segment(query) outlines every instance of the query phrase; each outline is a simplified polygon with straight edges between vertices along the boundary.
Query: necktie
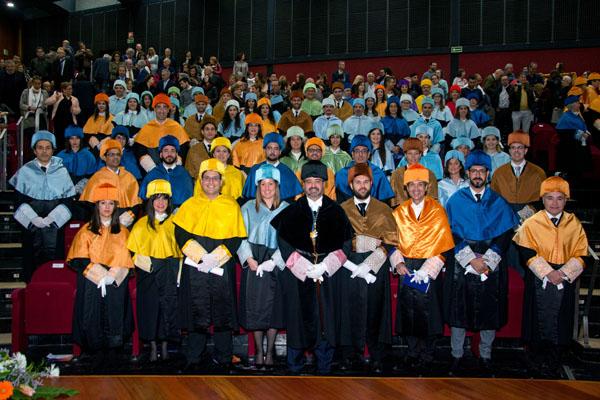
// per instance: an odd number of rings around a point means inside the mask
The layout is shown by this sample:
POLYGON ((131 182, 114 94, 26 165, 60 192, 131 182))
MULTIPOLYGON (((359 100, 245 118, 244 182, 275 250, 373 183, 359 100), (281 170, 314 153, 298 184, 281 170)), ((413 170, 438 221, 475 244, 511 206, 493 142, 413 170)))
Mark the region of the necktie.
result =
POLYGON ((522 167, 521 166, 518 166, 514 167, 515 176, 518 178, 519 176, 520 178, 521 170, 522 167))
POLYGON ((64 71, 64 69, 65 59, 63 58, 60 63, 61 71, 61 75, 63 75, 64 71))
POLYGON ((552 223, 556 226, 558 225, 559 219, 556 217, 552 217, 554 218, 551 218, 552 223))
POLYGON ((366 214, 366 203, 358 203, 357 206, 362 217, 363 215, 363 218, 366 214))
POLYGON ((341 102, 337 102, 337 107, 338 109, 341 108, 341 104, 343 104, 341 102))
POLYGON ((47 167, 43 166, 41 166, 42 171, 45 173, 46 173, 47 169, 47 167))
POLYGON ((477 193, 476 195, 475 193, 476 201, 476 202, 480 202, 481 200, 482 193, 481 195, 481 193, 477 193))
POLYGON ((429 119, 425 119, 425 124, 428 124, 429 123, 429 119))

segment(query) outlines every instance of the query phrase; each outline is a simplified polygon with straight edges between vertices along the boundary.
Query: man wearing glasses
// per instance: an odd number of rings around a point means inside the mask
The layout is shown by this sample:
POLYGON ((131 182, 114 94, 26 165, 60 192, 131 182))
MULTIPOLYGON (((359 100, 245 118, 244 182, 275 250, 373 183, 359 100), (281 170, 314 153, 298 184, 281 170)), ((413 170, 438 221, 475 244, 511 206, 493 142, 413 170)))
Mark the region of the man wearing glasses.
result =
POLYGON ((455 262, 448 263, 445 277, 444 300, 446 322, 451 326, 451 345, 453 360, 451 373, 455 375, 459 371, 464 352, 464 342, 466 331, 479 332, 481 341, 479 347, 480 365, 491 373, 491 353, 496 331, 507 323, 507 305, 508 275, 505 255, 513 234, 513 229, 518 223, 518 218, 505 199, 486 185, 491 167, 491 157, 480 150, 475 150, 466 158, 465 167, 469 180, 469 186, 459 190, 448 201, 446 209, 455 245, 455 262))

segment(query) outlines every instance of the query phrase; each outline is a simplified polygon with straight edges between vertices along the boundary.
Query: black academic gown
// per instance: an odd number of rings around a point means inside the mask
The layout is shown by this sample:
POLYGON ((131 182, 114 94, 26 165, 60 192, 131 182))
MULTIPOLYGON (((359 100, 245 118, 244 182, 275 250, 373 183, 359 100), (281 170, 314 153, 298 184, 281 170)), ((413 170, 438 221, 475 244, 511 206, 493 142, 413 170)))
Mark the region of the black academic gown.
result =
MULTIPOLYGON (((489 274, 487 281, 481 282, 480 276, 472 274, 464 275, 464 269, 457 260, 447 263, 447 269, 444 279, 444 313, 447 322, 450 326, 464 328, 471 331, 488 330, 496 330, 507 324, 508 304, 507 296, 508 288, 507 249, 515 232, 511 229, 490 240, 484 241, 467 241, 474 253, 483 254, 492 246, 501 250, 499 254, 503 257, 496 270, 489 274)), ((454 243, 461 243, 464 239, 453 233, 454 243)))
POLYGON ((173 258, 155 258, 151 257, 152 270, 151 274, 139 268, 136 270, 137 288, 137 294, 136 299, 138 319, 139 338, 146 341, 165 340, 174 340, 178 338, 177 310, 177 276, 179 268, 179 259, 173 258))
POLYGON ((128 289, 128 276, 118 287, 114 285, 106 285, 106 295, 104 299, 98 286, 84 276, 83 272, 90 263, 90 258, 77 258, 69 261, 69 266, 77 271, 77 287, 73 319, 73 328, 72 333, 74 342, 80 344, 85 350, 93 352, 109 348, 118 348, 122 346, 133 331, 133 314, 128 289))
MULTIPOLYGON (((546 289, 542 289, 542 281, 536 277, 530 268, 526 268, 525 277, 525 286, 523 306, 522 335, 524 342, 538 344, 543 342, 551 344, 565 346, 571 343, 573 333, 575 302, 575 285, 566 280, 562 282, 564 290, 559 290, 552 283, 548 283, 546 289)), ((527 261, 536 255, 535 251, 518 245, 519 254, 524 266, 527 261)), ((555 270, 561 269, 562 265, 549 264, 555 270)))
MULTIPOLYGON (((282 281, 284 294, 284 309, 286 320, 287 346, 298 349, 312 348, 323 339, 327 340, 331 346, 335 346, 337 328, 336 323, 341 305, 336 294, 335 276, 343 267, 334 274, 333 278, 323 275, 324 283, 316 283, 309 277, 303 282, 296 278, 287 267, 282 273, 282 281)), ((303 257, 313 262, 313 246, 309 235, 312 229, 312 212, 308 204, 307 198, 303 196, 295 203, 289 206, 273 219, 271 223, 278 233, 278 241, 283 260, 287 260, 294 251, 298 251, 303 257)), ((317 227, 318 235, 316 241, 317 263, 322 261, 329 253, 342 249, 346 255, 351 251, 352 227, 342 208, 326 196, 323 196, 323 202, 317 218, 317 227)))
MULTIPOLYGON (((282 277, 283 273, 277 266, 270 272, 264 272, 263 277, 258 277, 255 271, 250 270, 245 262, 240 284, 240 324, 247 330, 264 330, 272 328, 284 329, 284 317, 283 306, 284 294, 282 288, 282 277)), ((252 251, 252 257, 256 260, 259 265, 264 262, 271 259, 276 250, 265 247, 267 246, 250 243, 252 251)))
MULTIPOLYGON (((216 331, 235 330, 238 326, 236 294, 235 256, 222 266, 224 273, 222 277, 211 273, 203 273, 192 267, 184 265, 182 269, 178 297, 178 309, 179 325, 182 330, 206 332, 211 325, 216 331)), ((175 238, 181 249, 189 239, 194 239, 209 253, 222 244, 226 246, 230 253, 234 255, 241 242, 241 238, 217 239, 195 235, 188 232, 176 225, 175 230, 175 238)))
MULTIPOLYGON (((443 283, 442 274, 439 274, 436 280, 429 280, 429 288, 426 294, 414 288, 404 284, 404 279, 410 279, 410 277, 400 277, 398 280, 398 287, 395 330, 398 335, 405 336, 412 336, 424 338, 442 334, 444 321, 443 316, 442 301, 443 295, 443 283)), ((419 270, 427 259, 405 258, 405 265, 410 271, 419 270)), ((442 254, 447 261, 451 255, 451 251, 442 254)))

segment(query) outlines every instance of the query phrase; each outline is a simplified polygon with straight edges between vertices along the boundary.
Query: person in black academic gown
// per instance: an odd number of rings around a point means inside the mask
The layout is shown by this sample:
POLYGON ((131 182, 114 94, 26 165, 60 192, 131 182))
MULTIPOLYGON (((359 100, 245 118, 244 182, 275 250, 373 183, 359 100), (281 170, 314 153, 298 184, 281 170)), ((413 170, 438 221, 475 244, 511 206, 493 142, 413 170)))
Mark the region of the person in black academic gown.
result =
POLYGON ((327 178, 327 167, 319 161, 309 161, 302 167, 301 176, 304 183, 304 196, 284 210, 272 220, 271 224, 277 230, 279 247, 287 268, 283 271, 284 311, 286 317, 287 343, 287 365, 292 373, 299 373, 303 367, 303 356, 306 349, 314 350, 317 360, 317 372, 324 374, 329 373, 335 349, 337 329, 336 316, 342 306, 338 299, 333 276, 344 263, 351 249, 352 235, 352 227, 342 208, 323 194, 325 182, 327 178))

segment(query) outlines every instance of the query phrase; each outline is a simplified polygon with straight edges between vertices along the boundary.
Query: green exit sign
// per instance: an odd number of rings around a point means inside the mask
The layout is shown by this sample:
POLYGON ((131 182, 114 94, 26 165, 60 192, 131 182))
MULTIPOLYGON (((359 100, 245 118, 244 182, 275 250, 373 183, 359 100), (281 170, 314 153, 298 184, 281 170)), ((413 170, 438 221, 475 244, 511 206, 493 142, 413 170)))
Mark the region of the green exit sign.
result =
POLYGON ((452 46, 451 49, 451 53, 453 54, 462 53, 463 51, 463 47, 461 46, 452 46))

